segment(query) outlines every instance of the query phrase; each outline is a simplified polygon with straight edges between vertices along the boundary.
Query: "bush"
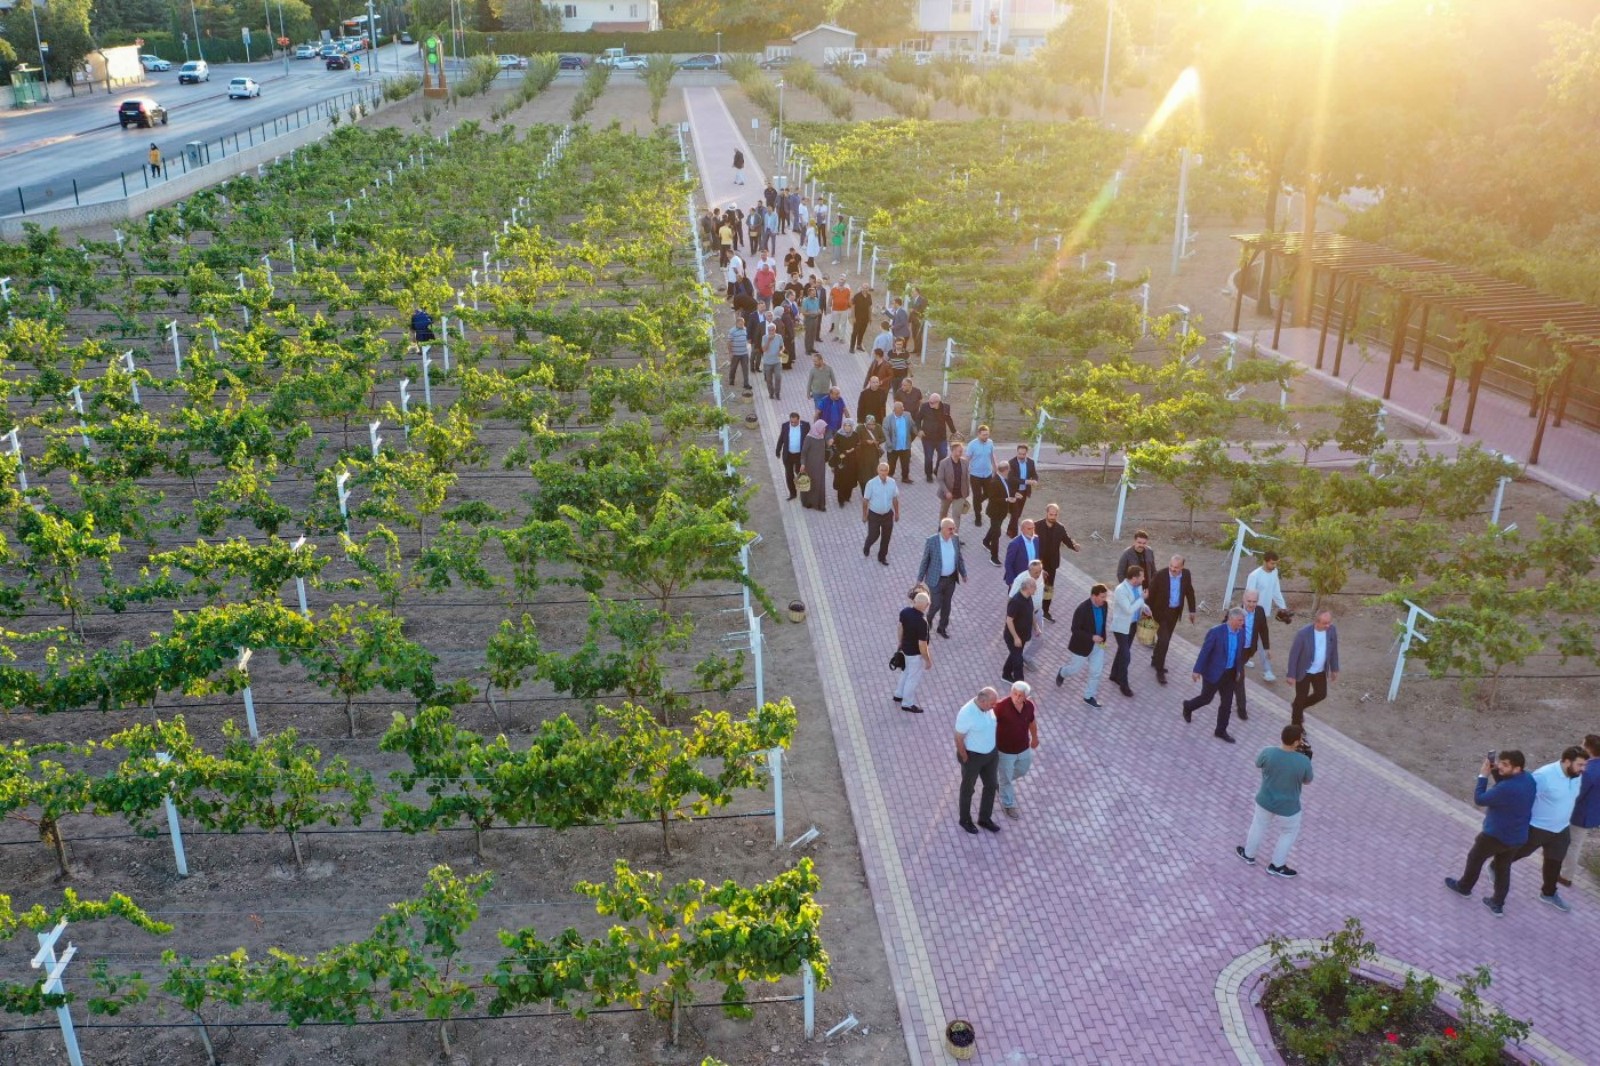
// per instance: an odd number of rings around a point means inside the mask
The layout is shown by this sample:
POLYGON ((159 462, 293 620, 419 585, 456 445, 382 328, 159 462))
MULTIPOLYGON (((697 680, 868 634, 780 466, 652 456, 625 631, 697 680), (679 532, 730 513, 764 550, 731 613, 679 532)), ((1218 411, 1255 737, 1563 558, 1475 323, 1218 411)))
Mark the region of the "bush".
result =
POLYGON ((385 100, 392 101, 398 101, 407 98, 419 90, 422 83, 421 75, 406 75, 401 77, 386 79, 383 84, 382 92, 385 100))
POLYGON ((778 122, 780 106, 779 93, 775 84, 759 67, 755 59, 748 55, 734 56, 727 65, 727 70, 740 86, 752 103, 766 114, 770 123, 774 124, 778 122))
POLYGON ((609 66, 596 63, 588 68, 584 79, 584 83, 574 100, 571 111, 571 118, 573 122, 579 121, 589 111, 604 89, 613 68, 609 66))
POLYGON ((468 62, 467 72, 454 85, 455 95, 462 98, 472 97, 486 92, 495 79, 500 76, 501 70, 495 57, 490 55, 478 55, 471 58, 468 62))
POLYGON ((529 67, 513 92, 511 99, 505 107, 508 112, 530 101, 552 82, 559 70, 559 57, 551 52, 531 57, 529 67))
POLYGON ((786 76, 792 84, 822 101, 836 119, 848 121, 853 117, 853 97, 845 88, 824 77, 810 63, 796 62, 786 70, 786 76))
POLYGON ((658 123, 660 109, 677 69, 675 63, 669 56, 662 53, 650 56, 642 73, 651 98, 651 123, 658 123))

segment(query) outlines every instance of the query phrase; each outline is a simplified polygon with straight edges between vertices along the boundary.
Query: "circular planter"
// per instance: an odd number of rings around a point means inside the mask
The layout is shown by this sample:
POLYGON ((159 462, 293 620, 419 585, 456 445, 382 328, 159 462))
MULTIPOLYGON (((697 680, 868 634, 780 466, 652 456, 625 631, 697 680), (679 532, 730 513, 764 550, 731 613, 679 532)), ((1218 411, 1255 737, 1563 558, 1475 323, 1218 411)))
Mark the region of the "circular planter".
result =
POLYGON ((957 1019, 948 1024, 945 1033, 946 1049, 951 1056, 958 1060, 967 1060, 972 1058, 976 1051, 976 1033, 971 1023, 965 1020, 957 1019))
POLYGON ((791 622, 800 623, 804 622, 806 617, 806 605, 801 601, 796 600, 791 602, 788 606, 788 617, 791 622))

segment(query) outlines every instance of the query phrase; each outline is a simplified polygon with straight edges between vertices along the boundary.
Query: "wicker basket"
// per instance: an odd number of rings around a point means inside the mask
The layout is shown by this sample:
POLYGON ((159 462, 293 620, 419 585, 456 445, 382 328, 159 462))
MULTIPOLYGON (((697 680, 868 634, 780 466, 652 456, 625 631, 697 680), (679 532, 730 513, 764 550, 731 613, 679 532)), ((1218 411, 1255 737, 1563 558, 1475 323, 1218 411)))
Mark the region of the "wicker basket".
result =
POLYGON ((946 1050, 956 1060, 968 1060, 974 1057, 976 1050, 976 1040, 975 1031, 971 1023, 965 1020, 958 1019, 948 1024, 946 1030, 946 1050))
POLYGON ((1158 634, 1158 623, 1152 618, 1141 618, 1136 628, 1136 638, 1139 644, 1147 646, 1155 645, 1158 634))
POLYGON ((788 606, 788 616, 790 621, 796 623, 801 623, 805 621, 807 610, 806 605, 801 601, 796 600, 791 602, 788 606))

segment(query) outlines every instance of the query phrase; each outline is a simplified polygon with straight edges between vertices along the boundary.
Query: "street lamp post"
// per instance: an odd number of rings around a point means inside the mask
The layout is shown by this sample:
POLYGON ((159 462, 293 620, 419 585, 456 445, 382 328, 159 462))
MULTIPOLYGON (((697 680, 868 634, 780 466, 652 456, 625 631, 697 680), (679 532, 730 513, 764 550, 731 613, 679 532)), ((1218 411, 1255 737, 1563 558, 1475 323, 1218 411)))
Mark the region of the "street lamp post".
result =
POLYGON ((44 98, 46 102, 50 102, 49 76, 46 59, 47 47, 41 38, 37 14, 37 4, 30 4, 36 38, 36 44, 40 58, 41 78, 44 91, 44 98))
POLYGON ((205 60, 198 24, 198 18, 194 0, 190 0, 191 8, 191 13, 194 30, 196 53, 201 61, 205 60))
POLYGON ((1104 124, 1106 113, 1107 100, 1109 85, 1109 75, 1111 62, 1112 34, 1114 22, 1114 16, 1115 0, 1107 0, 1107 29, 1104 55, 1102 85, 1099 103, 1099 120, 1104 124))
POLYGON ((781 77, 777 84, 779 95, 778 134, 779 166, 783 163, 786 152, 785 143, 783 138, 784 120, 784 96, 785 82, 781 77))
POLYGON ((716 35, 716 51, 719 59, 721 55, 721 46, 722 32, 717 30, 716 35))

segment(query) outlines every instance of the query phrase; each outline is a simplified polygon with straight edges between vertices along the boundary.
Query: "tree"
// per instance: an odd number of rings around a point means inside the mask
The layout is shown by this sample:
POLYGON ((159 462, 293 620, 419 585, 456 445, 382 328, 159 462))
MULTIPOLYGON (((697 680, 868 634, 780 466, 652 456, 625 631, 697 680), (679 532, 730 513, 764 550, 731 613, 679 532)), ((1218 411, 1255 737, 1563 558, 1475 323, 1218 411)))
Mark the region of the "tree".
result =
POLYGON ((89 25, 91 6, 90 0, 53 0, 47 5, 28 0, 13 7, 4 23, 3 34, 15 55, 35 66, 39 60, 39 39, 46 43, 45 66, 51 78, 71 85, 74 74, 81 69, 94 44, 89 25), (34 35, 35 6, 38 22, 38 41, 34 35))
POLYGON ((66 847, 59 823, 62 817, 83 811, 89 800, 90 777, 83 770, 71 768, 48 756, 58 754, 89 756, 94 750, 94 744, 78 746, 62 744, 27 745, 15 740, 9 747, 0 747, 0 818, 24 822, 36 828, 40 840, 51 846, 62 880, 70 877, 66 847))
POLYGON ((548 32, 559 32, 562 28, 561 8, 557 5, 545 3, 540 0, 489 0, 490 10, 503 29, 517 31, 548 32))
MULTIPOLYGON (((1073 4, 1068 17, 1047 34, 1044 46, 1034 55, 1039 70, 1058 82, 1075 85, 1087 92, 1098 92, 1105 73, 1108 10, 1112 6, 1105 0, 1089 0, 1073 4)), ((1110 82, 1112 89, 1119 85, 1132 65, 1132 31, 1121 1, 1115 7, 1111 37, 1110 82)))
POLYGON ((913 34, 915 4, 910 0, 888 0, 882 3, 871 0, 841 0, 831 21, 858 34, 863 44, 890 46, 913 34))
POLYGON ((315 645, 296 653, 312 681, 343 697, 350 737, 354 738, 358 720, 352 700, 376 687, 389 691, 406 691, 420 701, 439 692, 432 670, 438 659, 419 644, 403 636, 404 619, 379 607, 336 605, 317 623, 315 645))

